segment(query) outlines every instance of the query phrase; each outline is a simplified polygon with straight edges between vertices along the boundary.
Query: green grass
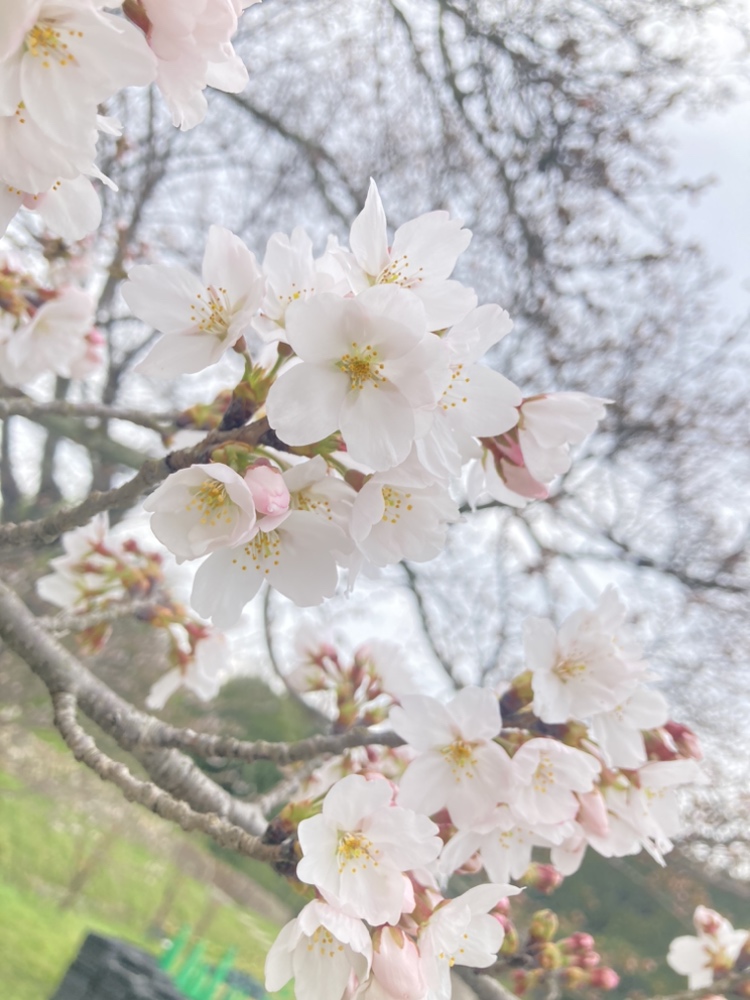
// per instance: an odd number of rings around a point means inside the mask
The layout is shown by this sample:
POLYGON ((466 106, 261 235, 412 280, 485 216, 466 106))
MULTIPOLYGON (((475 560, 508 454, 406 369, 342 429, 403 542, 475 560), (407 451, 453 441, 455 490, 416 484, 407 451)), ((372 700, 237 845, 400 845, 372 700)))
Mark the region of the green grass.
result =
POLYGON ((230 946, 238 949, 234 965, 262 980, 263 961, 279 927, 259 915, 223 899, 216 901, 209 886, 179 871, 170 858, 136 840, 128 824, 115 828, 106 847, 70 908, 59 908, 82 858, 88 856, 103 835, 80 809, 26 789, 18 780, 0 772, 0 980, 3 1000, 48 1000, 89 930, 121 937, 154 952, 159 946, 145 935, 170 886, 177 891, 164 920, 164 930, 173 935, 184 925, 195 926, 202 917, 207 926, 201 937, 206 943, 206 959, 214 963, 230 946))

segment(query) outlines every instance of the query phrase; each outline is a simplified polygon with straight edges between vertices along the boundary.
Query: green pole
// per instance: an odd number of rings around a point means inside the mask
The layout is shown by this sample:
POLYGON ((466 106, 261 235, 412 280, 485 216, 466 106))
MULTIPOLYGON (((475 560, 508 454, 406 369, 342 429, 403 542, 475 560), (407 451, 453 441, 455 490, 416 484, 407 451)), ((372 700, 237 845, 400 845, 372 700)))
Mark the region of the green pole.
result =
POLYGON ((164 952, 160 958, 158 964, 161 969, 167 972, 177 960, 187 945, 190 937, 191 931, 190 927, 184 926, 164 952))

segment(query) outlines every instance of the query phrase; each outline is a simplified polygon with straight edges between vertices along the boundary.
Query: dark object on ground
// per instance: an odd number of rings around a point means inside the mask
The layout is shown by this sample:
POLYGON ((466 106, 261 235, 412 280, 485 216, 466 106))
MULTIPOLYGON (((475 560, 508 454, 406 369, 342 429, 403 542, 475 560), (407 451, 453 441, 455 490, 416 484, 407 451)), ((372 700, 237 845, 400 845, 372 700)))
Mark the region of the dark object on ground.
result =
POLYGON ((183 995, 177 991, 170 979, 158 968, 156 960, 149 954, 124 942, 90 933, 51 1000, 184 1000, 183 995))

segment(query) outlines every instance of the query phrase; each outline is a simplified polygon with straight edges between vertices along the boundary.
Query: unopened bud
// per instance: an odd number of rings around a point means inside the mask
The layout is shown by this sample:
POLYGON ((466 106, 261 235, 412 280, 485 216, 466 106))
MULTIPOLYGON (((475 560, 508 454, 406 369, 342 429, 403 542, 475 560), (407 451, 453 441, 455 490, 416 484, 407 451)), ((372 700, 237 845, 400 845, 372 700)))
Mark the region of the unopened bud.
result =
POLYGON ((526 991, 529 985, 529 981, 530 975, 524 970, 514 970, 512 975, 513 991, 517 996, 522 996, 526 991))
POLYGON ((590 970, 589 975, 589 982, 592 987, 605 990, 613 990, 619 985, 620 977, 614 970, 609 967, 604 966, 590 970))
POLYGON ((595 942, 593 936, 585 932, 576 932, 567 939, 570 943, 571 950, 578 952, 585 952, 590 951, 594 948, 595 942))
POLYGON ((493 915, 503 927, 505 932, 502 944, 500 950, 500 954, 507 955, 515 954, 519 949, 519 936, 515 926, 508 916, 494 912, 493 915))
POLYGON ((529 936, 532 941, 552 941, 557 933, 559 926, 559 921, 557 915, 552 911, 548 909, 542 909, 533 914, 529 927, 529 936))
POLYGON ((717 912, 705 906, 699 905, 694 912, 693 921, 696 930, 701 934, 708 936, 716 936, 725 924, 724 918, 717 912))
POLYGON ((675 745, 682 756, 697 760, 701 760, 703 755, 699 740, 695 733, 685 725, 670 721, 665 724, 664 728, 671 737, 675 745))
POLYGON ((563 964, 563 955, 559 948, 551 941, 546 941, 539 949, 534 956, 540 968, 549 971, 561 968, 563 964))
POLYGON ((568 966, 560 971, 560 979, 562 984, 566 989, 573 990, 579 989, 583 986, 588 984, 589 980, 589 973, 577 966, 568 966))
POLYGON ((552 865, 533 862, 519 880, 519 884, 532 888, 546 895, 552 894, 563 882, 563 875, 552 865))

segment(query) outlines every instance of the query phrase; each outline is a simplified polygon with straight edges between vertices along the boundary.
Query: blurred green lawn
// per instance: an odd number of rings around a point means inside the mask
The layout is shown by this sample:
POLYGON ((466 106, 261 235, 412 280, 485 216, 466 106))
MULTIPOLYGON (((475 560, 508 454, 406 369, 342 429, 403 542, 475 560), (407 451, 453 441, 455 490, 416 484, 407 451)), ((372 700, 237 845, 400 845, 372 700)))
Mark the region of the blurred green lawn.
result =
POLYGON ((164 930, 172 936, 184 925, 195 926, 202 914, 210 913, 210 923, 204 935, 207 961, 216 962, 229 946, 238 949, 234 966, 262 980, 264 957, 278 930, 278 925, 224 898, 212 911, 211 887, 187 875, 180 876, 173 861, 160 850, 152 851, 129 836, 128 825, 119 828, 69 909, 59 907, 81 860, 81 851, 88 852, 103 834, 93 826, 89 814, 30 789, 16 778, 0 770, 0 980, 4 1000, 49 1000, 89 930, 120 937, 156 953, 160 944, 145 934, 170 885, 178 887, 163 919, 164 930))

